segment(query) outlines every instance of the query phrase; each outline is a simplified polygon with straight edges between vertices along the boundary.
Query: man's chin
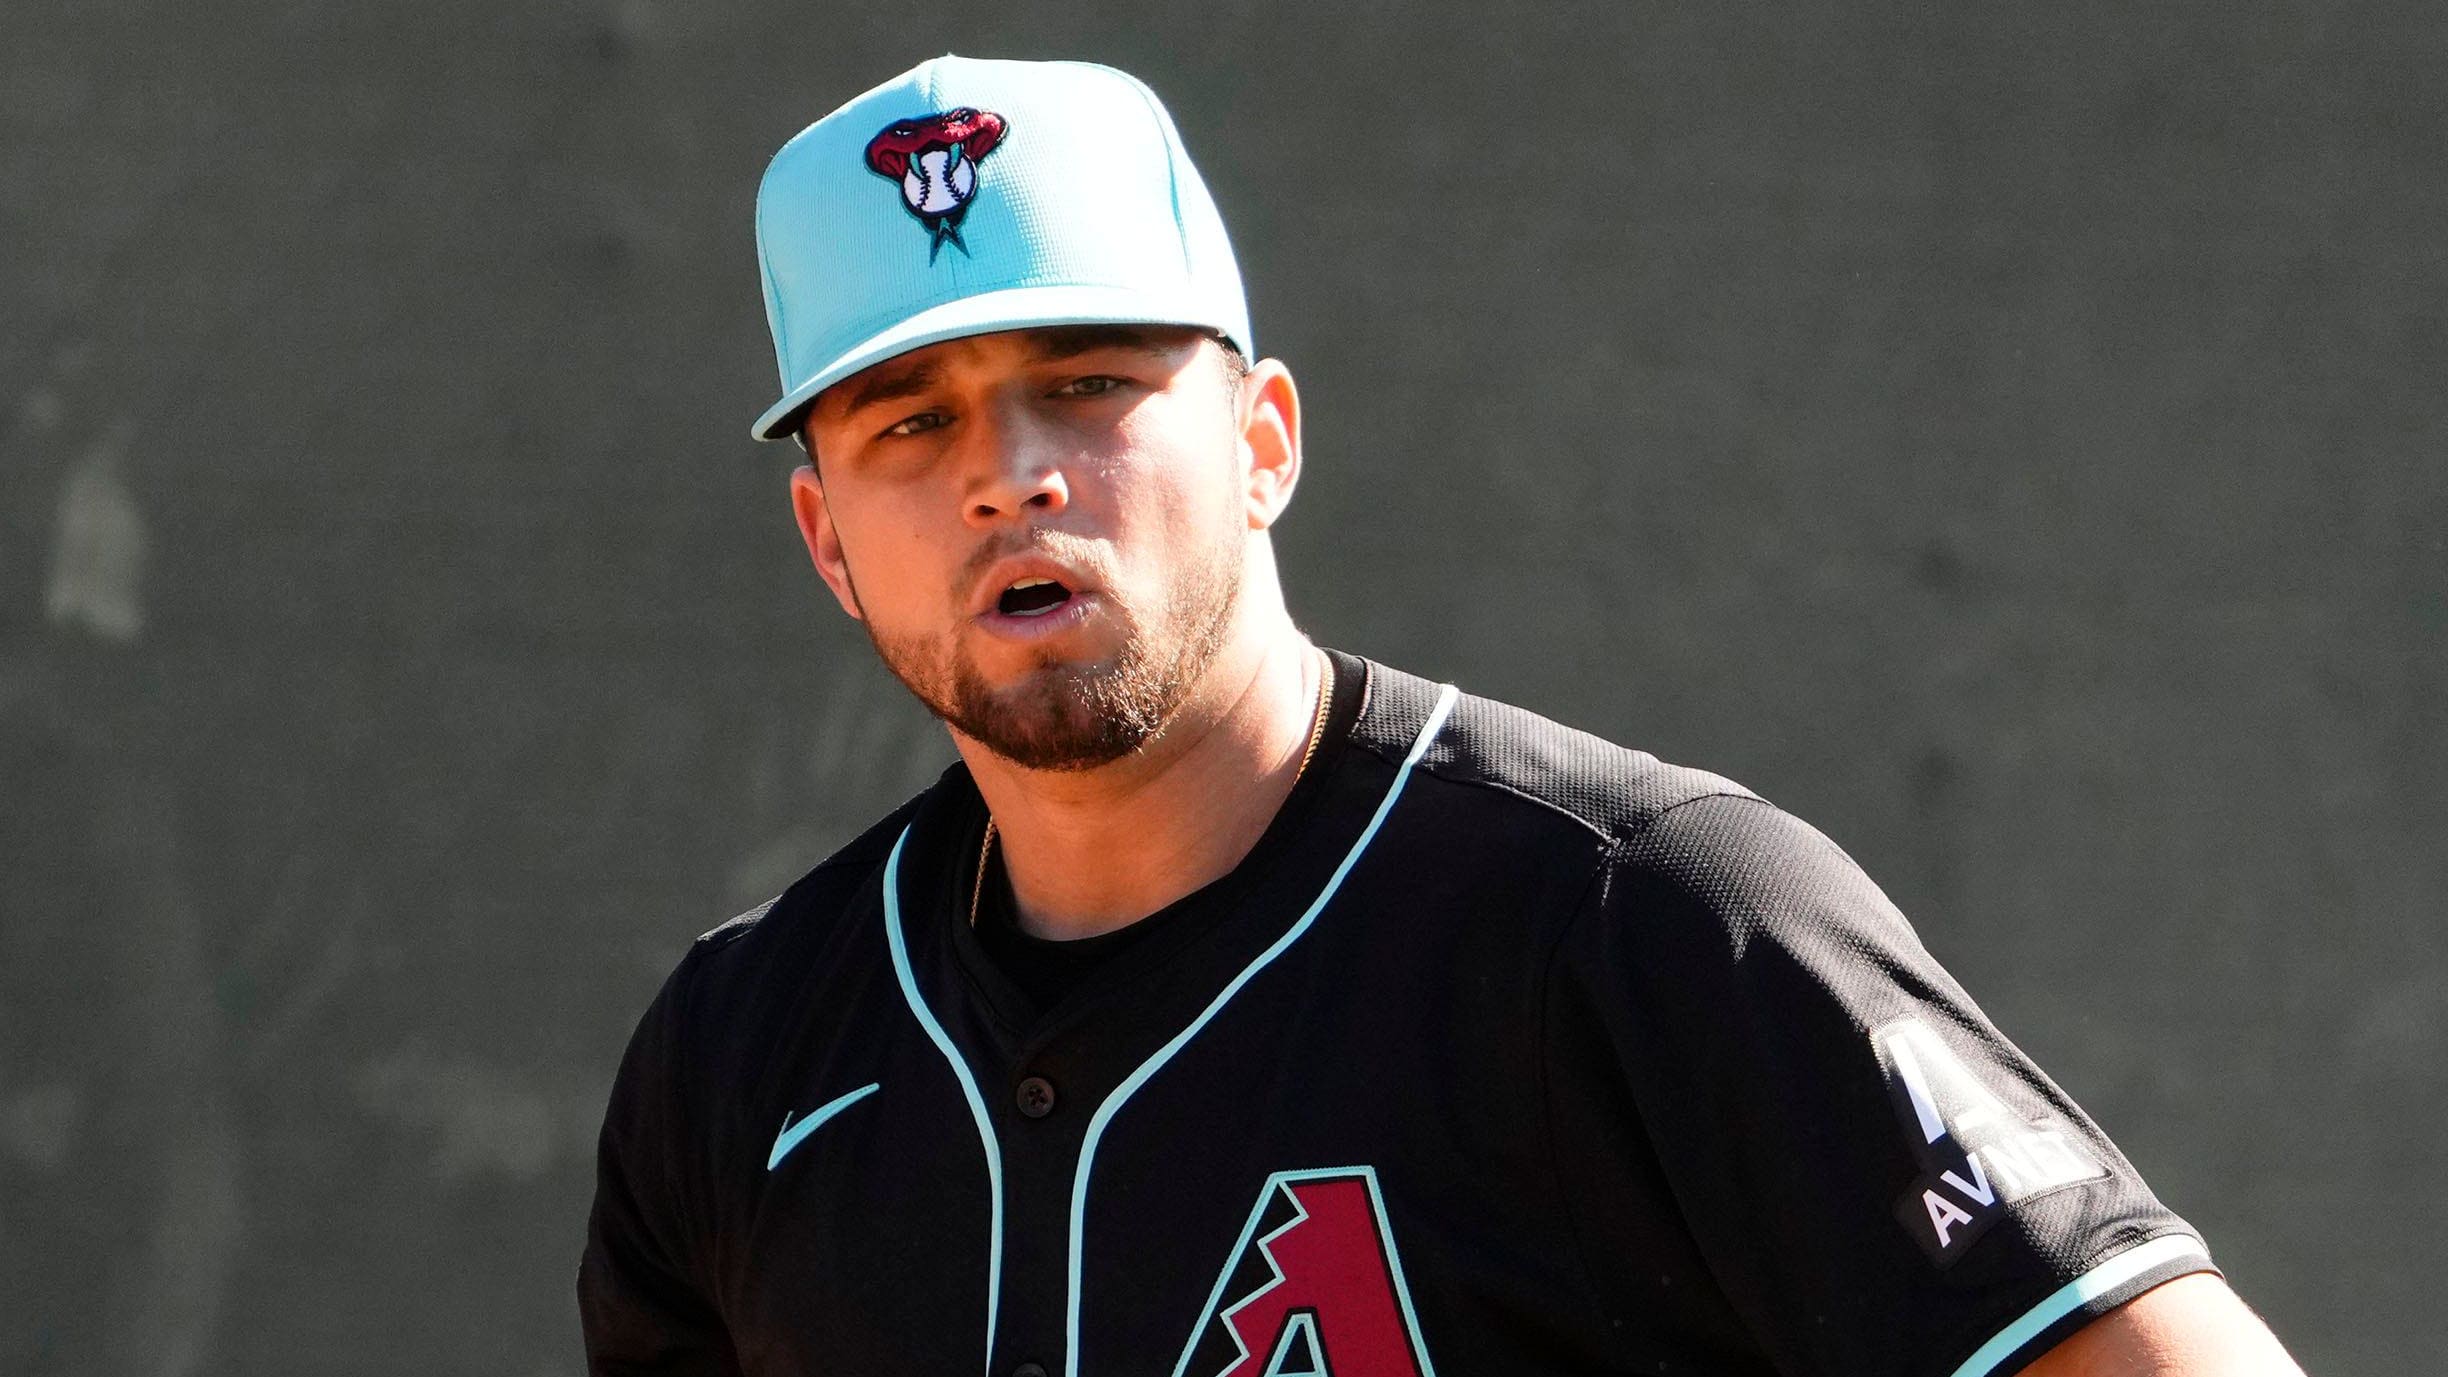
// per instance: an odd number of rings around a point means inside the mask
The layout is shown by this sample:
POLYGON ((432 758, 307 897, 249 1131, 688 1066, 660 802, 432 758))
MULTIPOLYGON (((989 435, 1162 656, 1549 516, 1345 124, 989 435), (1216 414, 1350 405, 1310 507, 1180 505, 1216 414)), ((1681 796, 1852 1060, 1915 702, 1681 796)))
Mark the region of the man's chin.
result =
POLYGON ((1150 734, 1107 720, 1091 720, 1080 714, 1066 714, 1060 719, 1046 717, 1024 718, 1016 715, 964 716, 946 722, 956 734, 1008 763, 1029 770, 1056 773, 1076 773, 1095 769, 1129 756, 1139 748, 1150 734))
POLYGON ((950 712, 938 712, 954 731, 1004 759, 1027 769, 1071 772, 1092 769, 1133 753, 1159 728, 1170 703, 1128 673, 1108 664, 1043 664, 998 684, 967 677, 958 685, 950 712))

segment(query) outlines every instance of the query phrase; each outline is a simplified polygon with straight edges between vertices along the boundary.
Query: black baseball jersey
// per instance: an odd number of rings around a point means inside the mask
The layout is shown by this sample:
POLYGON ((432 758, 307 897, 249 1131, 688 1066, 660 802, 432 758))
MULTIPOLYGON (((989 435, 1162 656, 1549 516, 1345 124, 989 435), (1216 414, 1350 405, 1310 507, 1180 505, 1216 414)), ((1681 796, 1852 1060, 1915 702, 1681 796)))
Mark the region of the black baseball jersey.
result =
POLYGON ((642 1020, 613 1088, 578 1295, 595 1373, 982 1374, 986 1377, 1428 1377, 1432 1374, 2000 1374, 2014 1372, 2087 1318, 2209 1261, 2194 1232, 2159 1204, 2103 1134, 1982 1015, 1863 872, 1821 834, 1731 783, 1341 654, 1325 743, 1249 856, 1039 1008, 989 959, 967 921, 986 812, 960 766, 766 906, 699 939, 642 1020))

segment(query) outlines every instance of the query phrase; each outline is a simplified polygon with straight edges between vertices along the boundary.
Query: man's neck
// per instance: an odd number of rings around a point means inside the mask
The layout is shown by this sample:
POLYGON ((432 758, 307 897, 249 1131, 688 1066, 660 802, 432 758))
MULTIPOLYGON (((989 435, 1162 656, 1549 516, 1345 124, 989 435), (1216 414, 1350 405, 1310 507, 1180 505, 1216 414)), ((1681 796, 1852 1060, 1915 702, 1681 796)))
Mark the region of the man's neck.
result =
POLYGON ((954 737, 992 814, 1022 929, 1035 936, 1068 940, 1115 930, 1145 917, 1230 871, 1254 847, 1300 775, 1321 698, 1328 662, 1286 623, 1241 654, 1220 656, 1190 700, 1140 751, 1112 764, 1076 774, 1024 770, 965 739, 954 737))

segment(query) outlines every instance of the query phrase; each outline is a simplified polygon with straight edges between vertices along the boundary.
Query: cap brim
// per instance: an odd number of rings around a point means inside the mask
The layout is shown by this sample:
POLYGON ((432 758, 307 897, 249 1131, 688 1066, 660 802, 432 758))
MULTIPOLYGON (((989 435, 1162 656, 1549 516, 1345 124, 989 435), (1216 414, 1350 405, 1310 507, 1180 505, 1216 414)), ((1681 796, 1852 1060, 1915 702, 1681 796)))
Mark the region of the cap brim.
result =
POLYGON ((1246 326, 1218 310, 1212 294, 1184 290, 1176 300, 1138 287, 1062 285, 1003 289, 953 300, 911 316, 865 339, 793 387, 754 423, 751 435, 760 442, 790 437, 797 431, 801 412, 822 390, 869 367, 921 347, 951 339, 1018 329, 1079 324, 1171 324, 1211 329, 1230 340, 1247 356, 1254 357, 1246 326))

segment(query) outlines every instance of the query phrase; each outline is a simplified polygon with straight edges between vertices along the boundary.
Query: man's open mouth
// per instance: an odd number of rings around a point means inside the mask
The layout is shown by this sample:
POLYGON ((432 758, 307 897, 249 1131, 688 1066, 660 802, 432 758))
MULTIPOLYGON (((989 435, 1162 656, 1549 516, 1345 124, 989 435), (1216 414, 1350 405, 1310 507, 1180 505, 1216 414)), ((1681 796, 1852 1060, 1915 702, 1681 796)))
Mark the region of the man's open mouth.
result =
POLYGON ((1025 578, 1016 581, 1002 591, 997 602, 997 610, 1006 615, 1025 617, 1042 616, 1059 608, 1071 600, 1073 591, 1058 581, 1046 578, 1025 578))

